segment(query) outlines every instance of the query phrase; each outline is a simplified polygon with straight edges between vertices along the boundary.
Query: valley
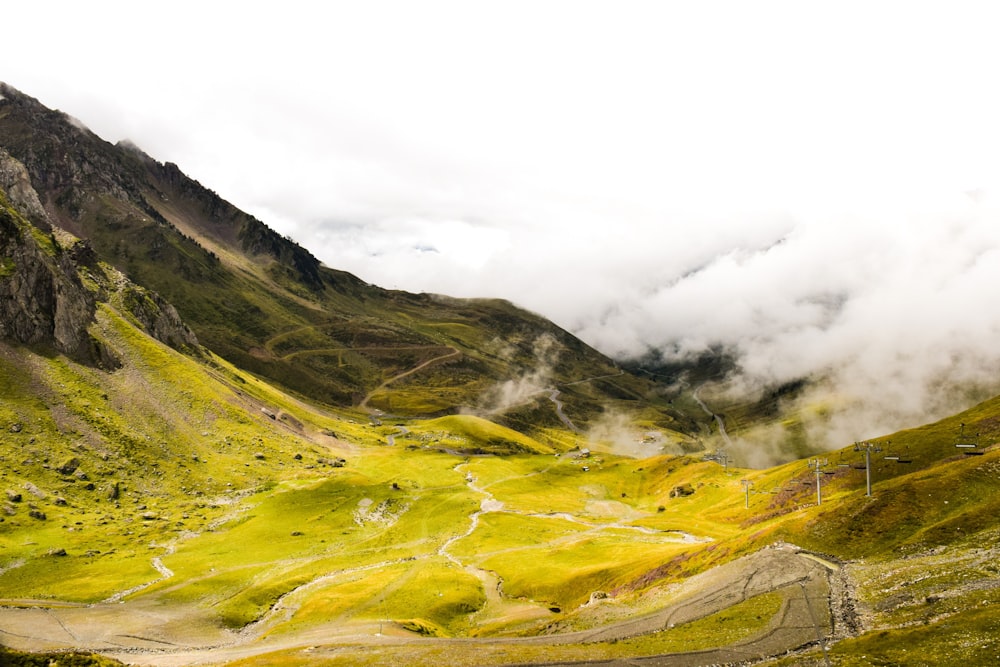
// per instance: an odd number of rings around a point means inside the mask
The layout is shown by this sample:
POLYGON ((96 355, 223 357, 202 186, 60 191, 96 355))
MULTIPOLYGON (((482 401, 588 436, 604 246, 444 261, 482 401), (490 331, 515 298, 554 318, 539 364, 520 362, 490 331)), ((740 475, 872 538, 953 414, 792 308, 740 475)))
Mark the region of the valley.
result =
MULTIPOLYGON (((819 446, 784 399, 806 387, 809 377, 741 396, 725 380, 737 361, 720 348, 693 360, 623 364, 604 355, 546 319, 500 299, 464 299, 387 290, 330 267, 179 171, 126 143, 113 145, 5 84, 0 89, 0 665, 67 660, 96 665, 348 665, 767 664, 771 665, 990 664, 1000 660, 1000 398, 969 393, 960 413, 867 440, 819 446), (748 466, 750 433, 769 450, 767 465, 748 466)), ((821 422, 826 404, 796 407, 821 422)))
MULTIPOLYGON (((555 427, 542 443, 471 414, 419 419, 332 410, 286 394, 216 359, 195 361, 161 344, 137 338, 125 321, 106 310, 97 323, 130 371, 94 372, 64 358, 25 358, 4 347, 7 424, 2 482, 9 491, 32 497, 11 503, 0 527, 0 643, 12 649, 96 651, 131 664, 437 664, 445 652, 458 664, 552 664, 672 655, 670 664, 716 664, 798 651, 795 665, 827 645, 839 665, 874 649, 866 637, 912 632, 914 618, 938 631, 961 619, 982 642, 970 655, 991 651, 995 615, 962 599, 993 599, 1000 591, 988 569, 999 546, 993 511, 1000 479, 997 449, 989 444, 981 456, 965 456, 951 444, 959 420, 990 434, 1000 409, 996 399, 955 418, 891 437, 914 463, 876 458, 873 499, 865 496, 864 469, 828 465, 822 505, 815 505, 815 478, 805 460, 757 471, 686 455, 622 456, 608 443, 555 427), (102 454, 116 447, 89 397, 106 395, 128 420, 131 442, 149 432, 153 455, 121 449, 122 466, 106 467, 102 454), (904 598, 889 576, 922 583, 904 598), (124 384, 157 388, 154 401, 148 391, 122 391, 124 384), (44 521, 27 516, 26 502, 45 515, 44 521), (77 458, 73 475, 58 461, 77 458), (753 483, 745 508, 743 479, 753 483)), ((859 460, 852 446, 826 455, 830 461, 859 460)))

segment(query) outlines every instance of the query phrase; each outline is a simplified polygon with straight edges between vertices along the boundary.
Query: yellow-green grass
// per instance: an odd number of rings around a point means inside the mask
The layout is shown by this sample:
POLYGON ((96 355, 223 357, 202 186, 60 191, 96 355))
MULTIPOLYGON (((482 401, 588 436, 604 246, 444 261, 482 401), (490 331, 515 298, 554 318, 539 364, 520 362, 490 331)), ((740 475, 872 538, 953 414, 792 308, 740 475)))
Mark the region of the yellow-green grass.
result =
POLYGON ((466 469, 478 480, 478 484, 504 503, 509 509, 525 512, 535 511, 585 513, 589 502, 621 499, 620 491, 616 496, 615 492, 627 482, 616 472, 603 476, 598 469, 602 465, 594 460, 574 459, 568 455, 561 457, 511 457, 496 462, 488 459, 472 460, 466 469))
MULTIPOLYGON (((720 612, 658 632, 617 641, 582 644, 561 644, 556 641, 550 644, 508 643, 500 641, 488 643, 411 643, 403 645, 338 645, 329 649, 314 649, 276 652, 230 663, 230 667, 257 665, 277 667, 296 667, 302 665, 329 667, 358 664, 383 666, 405 664, 417 667, 428 665, 451 664, 492 666, 500 665, 610 660, 703 650, 746 640, 765 631, 782 606, 783 597, 779 592, 756 596, 720 612)), ((407 628, 414 630, 416 625, 406 624, 407 628)))
POLYGON ((666 531, 684 531, 703 537, 720 537, 733 534, 739 530, 738 524, 744 517, 738 510, 743 495, 738 475, 726 475, 720 466, 684 457, 660 457, 642 460, 604 455, 578 459, 571 454, 559 457, 508 457, 501 461, 473 460, 466 467, 477 479, 479 485, 505 504, 505 508, 522 512, 572 513, 592 521, 625 520, 628 524, 666 531), (695 493, 687 496, 670 497, 674 487, 688 484, 695 493))
POLYGON ((654 634, 618 641, 627 650, 626 654, 643 655, 689 652, 725 646, 746 640, 764 631, 779 611, 785 598, 781 591, 758 595, 706 617, 678 625, 654 634))
MULTIPOLYGON (((349 413, 338 415, 295 397, 211 354, 209 368, 188 357, 179 354, 138 331, 105 304, 99 311, 100 332, 112 344, 129 369, 128 378, 139 376, 151 385, 144 389, 162 403, 165 397, 176 395, 175 402, 165 405, 174 410, 162 419, 176 431, 179 422, 197 420, 191 427, 193 431, 215 430, 217 420, 224 416, 227 432, 242 426, 246 431, 257 433, 265 417, 261 407, 274 414, 285 413, 306 421, 306 428, 325 429, 350 438, 353 443, 376 444, 376 440, 360 414, 349 413), (241 400, 238 396, 247 397, 260 405, 241 400)), ((282 449, 287 450, 296 442, 297 434, 284 429, 282 449)), ((129 387, 120 387, 121 391, 128 392, 129 387)))
POLYGON ((99 309, 95 331, 127 364, 122 370, 110 373, 83 367, 57 356, 31 358, 29 364, 0 363, 3 374, 4 464, 0 476, 9 491, 19 491, 25 500, 9 505, 14 514, 0 525, 0 568, 25 561, 2 574, 4 594, 54 596, 94 601, 159 577, 149 559, 164 552, 164 547, 189 531, 202 531, 222 514, 219 505, 210 499, 234 489, 258 486, 273 478, 304 473, 291 454, 319 449, 246 410, 230 387, 216 381, 202 366, 136 332, 110 308, 99 309), (147 557, 130 556, 136 545, 158 544, 147 557), (68 587, 60 584, 86 570, 86 582, 68 587), (27 517, 30 505, 46 514, 45 520, 27 517), (56 468, 72 460, 77 468, 64 473, 56 468), (46 557, 48 551, 66 550, 68 556, 46 557), (39 497, 25 490, 30 483, 40 488, 39 497), (118 488, 119 497, 109 497, 111 488, 118 488))
POLYGON ((511 429, 474 415, 452 415, 424 421, 414 426, 414 431, 439 435, 439 446, 466 449, 498 450, 502 453, 522 452, 549 453, 553 451, 551 447, 511 429))
POLYGON ((230 520, 199 536, 179 543, 164 561, 175 573, 175 578, 143 591, 142 595, 159 595, 175 601, 197 601, 217 607, 228 625, 242 625, 257 619, 280 595, 327 573, 435 553, 447 539, 463 530, 479 499, 464 486, 451 458, 436 454, 415 453, 399 463, 398 470, 380 466, 368 468, 374 479, 360 469, 336 469, 331 479, 309 483, 286 483, 247 499, 230 520), (368 511, 380 508, 382 513, 373 515, 368 511))
POLYGON ((625 584, 654 569, 669 558, 691 547, 671 542, 646 541, 638 538, 624 540, 621 535, 596 535, 579 537, 579 539, 509 549, 500 553, 488 554, 477 562, 481 567, 496 572, 503 580, 504 593, 515 598, 526 598, 561 609, 577 606, 586 602, 594 591, 608 591, 625 584))
POLYGON ((119 667, 125 663, 96 654, 79 652, 68 653, 64 652, 37 653, 14 651, 0 646, 0 663, 6 667, 47 667, 51 665, 57 665, 61 667, 119 667))
POLYGON ((558 452, 564 452, 587 447, 587 438, 582 434, 572 432, 562 428, 540 427, 535 426, 531 431, 531 435, 537 440, 550 446, 554 450, 558 452))
POLYGON ((57 556, 45 554, 27 558, 21 566, 9 562, 8 568, 0 578, 0 587, 4 598, 47 599, 86 603, 96 602, 107 598, 125 588, 153 581, 161 576, 151 565, 151 558, 158 553, 144 548, 127 553, 87 556, 80 554, 73 556, 57 556))
POLYGON ((327 569, 329 579, 316 586, 302 599, 294 616, 288 621, 271 630, 272 634, 293 635, 305 629, 327 623, 343 623, 353 618, 387 620, 394 614, 401 618, 405 616, 403 610, 389 609, 384 603, 383 593, 391 582, 402 576, 412 564, 396 562, 379 567, 359 569, 346 566, 340 569, 327 569))
POLYGON ((287 634, 334 622, 341 623, 352 621, 409 621, 436 629, 434 634, 445 635, 468 630, 471 616, 483 606, 485 597, 480 580, 439 556, 425 559, 396 561, 378 567, 352 568, 332 572, 312 585, 295 600, 297 611, 291 619, 273 629, 272 633, 287 634))
POLYGON ((454 405, 456 400, 471 393, 459 388, 449 387, 436 390, 418 386, 403 386, 394 384, 385 389, 378 390, 372 393, 369 399, 369 405, 390 413, 398 412, 404 414, 415 415, 440 413, 454 405))
MULTIPOLYGON (((434 449, 381 446, 398 427, 369 425, 357 413, 320 410, 216 359, 195 362, 139 334, 111 308, 101 308, 94 332, 127 363, 115 373, 84 368, 58 356, 34 357, 30 364, 0 361, 3 485, 25 495, 0 525, 0 589, 4 596, 91 602, 161 579, 133 595, 168 605, 197 605, 231 628, 265 618, 277 599, 292 592, 291 620, 275 614, 270 632, 287 633, 329 622, 392 618, 419 632, 450 635, 481 634, 476 615, 487 603, 484 580, 462 566, 475 565, 499 575, 507 598, 483 617, 499 631, 510 631, 502 612, 522 597, 559 610, 562 622, 595 591, 615 591, 623 603, 645 588, 676 580, 780 538, 846 558, 920 553, 994 526, 1000 506, 1000 452, 963 458, 951 444, 959 418, 989 436, 1000 404, 986 403, 954 419, 892 436, 893 446, 910 452, 911 466, 877 461, 874 499, 864 498, 863 473, 852 468, 824 478, 824 505, 817 507, 805 460, 763 471, 738 470, 686 457, 625 458, 608 453, 556 452, 577 440, 569 432, 552 429, 544 443, 478 417, 456 416, 406 423, 411 432, 399 441, 434 445, 434 449), (435 449, 522 451, 514 456, 461 456, 435 449), (476 530, 464 535, 487 496, 503 503, 502 510, 480 513, 476 530), (56 471, 69 458, 77 458, 88 479, 56 471), (684 531, 712 542, 676 543, 668 531, 684 531), (294 415, 300 426, 261 414, 260 407, 294 415), (743 478, 753 482, 750 509, 744 507, 743 478), (28 502, 45 511, 45 521, 28 517, 28 502), (166 579, 152 565, 157 556, 174 574, 166 579), (319 460, 340 455, 348 460, 335 468, 319 460), (43 488, 45 499, 27 493, 28 482, 43 488), (339 444, 322 431, 334 431, 350 444, 339 444), (662 532, 630 530, 630 524, 662 532), (117 482, 120 497, 108 497, 117 482)), ((996 597, 992 591, 959 592, 926 609, 913 600, 881 616, 887 624, 940 623, 931 611, 943 608, 951 618, 996 597)), ((905 575, 925 582, 915 589, 931 597, 951 576, 929 559, 905 575)), ((730 636, 710 632, 712 643, 730 636)), ((847 447, 842 458, 859 458, 847 447)))
POLYGON ((168 559, 171 567, 185 568, 188 559, 208 565, 238 566, 251 563, 281 561, 324 555, 335 545, 349 544, 354 553, 360 554, 380 548, 393 549, 395 540, 406 546, 419 539, 443 540, 449 526, 462 524, 476 505, 475 498, 464 488, 425 489, 415 496, 386 484, 371 484, 356 474, 346 473, 303 489, 286 489, 280 487, 259 499, 251 498, 245 511, 234 516, 233 520, 178 546, 177 552, 168 559), (380 507, 384 509, 383 516, 364 516, 364 510, 380 507))
POLYGON ((439 558, 410 564, 404 573, 395 580, 388 583, 381 593, 379 603, 396 614, 405 614, 402 618, 421 619, 442 628, 453 626, 467 629, 469 615, 479 610, 485 602, 485 596, 479 579, 458 568, 452 563, 439 558))
POLYGON ((994 525, 1000 508, 1000 451, 994 451, 980 457, 959 458, 935 466, 932 473, 918 470, 909 475, 890 478, 874 485, 872 498, 865 497, 863 486, 804 514, 783 524, 782 532, 795 536, 805 546, 848 558, 903 551, 911 553, 940 544, 946 544, 994 525))
POLYGON ((578 539, 579 534, 587 531, 589 527, 561 517, 527 516, 502 512, 494 512, 480 515, 478 525, 471 535, 455 542, 450 549, 450 553, 462 559, 480 559, 497 553, 526 548, 547 547, 559 542, 578 539))

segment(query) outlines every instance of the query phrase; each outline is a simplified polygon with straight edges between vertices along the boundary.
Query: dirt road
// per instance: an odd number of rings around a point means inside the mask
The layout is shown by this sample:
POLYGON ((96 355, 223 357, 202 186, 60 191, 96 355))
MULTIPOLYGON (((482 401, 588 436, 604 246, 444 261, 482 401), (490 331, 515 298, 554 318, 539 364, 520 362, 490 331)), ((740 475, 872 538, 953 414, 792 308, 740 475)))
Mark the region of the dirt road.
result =
POLYGON ((836 566, 788 545, 768 548, 687 579, 671 596, 670 604, 650 614, 584 631, 525 638, 479 639, 419 639, 398 629, 377 636, 371 624, 329 623, 295 635, 261 636, 260 632, 236 632, 219 629, 204 611, 191 607, 169 606, 141 600, 83 606, 0 607, 0 643, 16 649, 35 650, 83 649, 107 654, 131 664, 167 667, 221 662, 286 649, 343 645, 349 643, 411 644, 428 642, 461 644, 473 656, 476 644, 517 643, 537 645, 580 644, 612 641, 653 632, 710 615, 762 593, 777 591, 785 597, 780 610, 763 633, 736 644, 700 652, 588 664, 601 665, 635 664, 697 666, 751 660, 778 654, 832 635, 835 623, 830 610, 830 573, 836 566))

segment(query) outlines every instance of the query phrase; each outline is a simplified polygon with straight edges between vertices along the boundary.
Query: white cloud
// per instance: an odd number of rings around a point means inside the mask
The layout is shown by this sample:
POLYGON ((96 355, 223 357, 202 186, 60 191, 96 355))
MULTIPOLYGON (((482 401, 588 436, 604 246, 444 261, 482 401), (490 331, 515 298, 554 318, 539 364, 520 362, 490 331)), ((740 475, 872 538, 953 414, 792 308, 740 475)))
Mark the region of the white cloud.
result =
POLYGON ((979 378, 994 360, 991 338, 1000 326, 986 305, 995 300, 998 209, 988 194, 1000 192, 1000 104, 992 85, 1000 55, 992 3, 798 2, 562 2, 528 3, 408 2, 240 4, 178 2, 154 14, 130 2, 23 4, 5 9, 5 25, 46 25, 45 49, 32 29, 5 32, 5 50, 32 55, 5 63, 7 82, 77 117, 110 141, 128 137, 156 158, 167 160, 309 248, 328 264, 384 286, 457 295, 503 296, 550 317, 609 353, 634 353, 652 345, 694 351, 718 342, 740 347, 748 374, 776 380, 826 368, 859 397, 876 391, 911 416, 935 402, 923 382, 943 374, 979 378))

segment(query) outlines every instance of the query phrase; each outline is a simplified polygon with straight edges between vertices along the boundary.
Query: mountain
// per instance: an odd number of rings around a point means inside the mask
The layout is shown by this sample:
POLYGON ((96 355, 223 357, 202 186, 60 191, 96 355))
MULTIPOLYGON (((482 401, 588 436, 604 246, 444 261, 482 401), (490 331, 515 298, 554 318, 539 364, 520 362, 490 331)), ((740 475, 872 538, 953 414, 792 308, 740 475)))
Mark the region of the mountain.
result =
MULTIPOLYGON (((698 448, 709 419, 720 431, 728 416, 711 413, 696 389, 732 364, 721 352, 688 368, 655 367, 680 390, 629 373, 543 319, 507 303, 387 291, 321 265, 309 253, 131 145, 109 146, 67 117, 5 87, 0 106, 0 664, 230 664, 619 664, 647 659, 653 664, 946 665, 992 664, 1000 653, 1000 446, 1000 396, 939 421, 764 469, 737 468, 733 461, 679 453, 698 448)), ((738 411, 747 429, 778 418, 773 402, 800 389, 793 383, 738 411)))
POLYGON ((479 410, 520 429, 536 424, 561 425, 547 391, 559 387, 565 414, 583 429, 610 408, 644 411, 652 427, 693 435, 698 425, 664 401, 656 383, 621 370, 615 363, 545 319, 498 299, 462 299, 386 290, 321 264, 312 254, 183 174, 176 165, 159 163, 128 142, 110 145, 72 119, 5 85, 0 88, 0 146, 27 170, 20 187, 35 190, 28 216, 44 225, 53 224, 84 240, 95 256, 171 303, 202 345, 237 365, 323 404, 363 406, 408 416, 479 410))

